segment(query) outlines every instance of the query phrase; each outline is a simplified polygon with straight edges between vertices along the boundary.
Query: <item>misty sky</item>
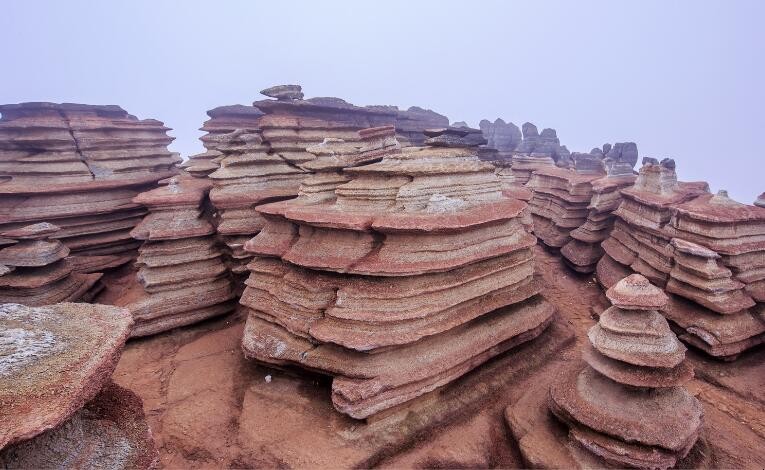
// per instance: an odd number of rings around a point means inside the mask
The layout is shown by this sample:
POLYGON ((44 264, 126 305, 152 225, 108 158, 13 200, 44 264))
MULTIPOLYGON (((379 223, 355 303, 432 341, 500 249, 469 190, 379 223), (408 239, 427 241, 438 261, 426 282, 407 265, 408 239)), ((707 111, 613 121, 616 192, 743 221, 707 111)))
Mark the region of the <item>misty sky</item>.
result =
POLYGON ((173 149, 185 156, 202 150, 198 130, 210 108, 228 104, 250 104, 264 87, 285 83, 301 83, 306 96, 339 96, 355 104, 420 105, 475 126, 483 118, 501 117, 519 125, 528 120, 540 127, 554 127, 570 151, 587 151, 606 142, 637 141, 641 156, 675 157, 681 180, 708 180, 713 190, 728 189, 732 197, 749 204, 765 187, 765 90, 765 1, 443 1, 218 1, 214 2, 153 0, 124 2, 4 0, 0 2, 0 103, 42 101, 117 104, 138 117, 160 119, 175 130, 173 149))

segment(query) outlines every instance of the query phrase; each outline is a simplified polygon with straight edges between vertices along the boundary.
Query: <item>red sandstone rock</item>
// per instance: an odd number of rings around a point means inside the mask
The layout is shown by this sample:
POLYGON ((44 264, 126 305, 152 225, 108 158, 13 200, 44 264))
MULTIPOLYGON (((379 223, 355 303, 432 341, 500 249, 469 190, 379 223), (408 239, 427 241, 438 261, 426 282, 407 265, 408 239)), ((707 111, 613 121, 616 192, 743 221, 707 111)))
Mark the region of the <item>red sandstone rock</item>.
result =
POLYGON ((132 322, 129 312, 124 309, 109 306, 65 303, 43 307, 32 308, 14 304, 0 305, 0 335, 3 339, 3 353, 0 359, 0 448, 32 438, 63 423, 88 401, 94 397, 109 379, 128 336, 132 322))
POLYGON ((84 272, 94 272, 130 261, 135 255, 136 242, 128 235, 131 230, 146 211, 131 201, 135 194, 155 186, 155 182, 176 172, 174 165, 180 161, 177 155, 168 151, 167 146, 173 139, 165 134, 169 129, 157 120, 138 120, 117 106, 97 106, 74 104, 24 103, 0 106, 0 202, 0 231, 12 230, 38 222, 51 222, 62 229, 55 235, 73 252, 73 267, 84 272), (86 261, 82 257, 94 257, 86 261))

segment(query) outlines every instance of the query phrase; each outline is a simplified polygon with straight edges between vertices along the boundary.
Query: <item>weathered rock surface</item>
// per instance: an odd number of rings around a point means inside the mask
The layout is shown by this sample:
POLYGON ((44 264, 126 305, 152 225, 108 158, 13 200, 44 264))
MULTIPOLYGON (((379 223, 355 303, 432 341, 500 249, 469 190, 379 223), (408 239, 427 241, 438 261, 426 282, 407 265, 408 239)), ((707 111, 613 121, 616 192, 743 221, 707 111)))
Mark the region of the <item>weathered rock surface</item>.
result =
POLYGON ((0 444, 0 448, 27 440, 58 426, 70 418, 87 402, 93 398, 109 380, 130 331, 132 320, 128 310, 110 306, 64 303, 34 308, 15 304, 0 304, 0 444))
POLYGON ((144 289, 140 296, 127 295, 117 300, 115 304, 127 307, 136 321, 130 336, 145 336, 231 312, 235 305, 235 294, 230 277, 214 236, 215 228, 210 221, 209 201, 207 196, 212 184, 207 180, 187 177, 171 178, 165 186, 136 196, 136 202, 147 206, 150 212, 131 233, 136 239, 144 241, 136 265, 140 268, 137 277, 144 289))
POLYGON ((745 350, 763 342, 763 323, 757 320, 757 310, 765 298, 765 212, 760 208, 735 202, 723 190, 715 195, 709 194, 705 183, 677 183, 673 161, 665 159, 661 164, 648 158, 634 187, 622 190, 624 201, 615 212, 617 218, 610 236, 601 245, 606 254, 597 265, 597 279, 607 288, 621 275, 631 272, 641 273, 674 295, 689 299, 694 303, 673 299, 662 313, 678 328, 680 339, 716 357, 732 359, 745 350))
POLYGON ((3 237, 16 242, 0 250, 0 264, 6 268, 0 274, 0 303, 15 303, 31 306, 49 305, 61 302, 88 301, 93 298, 102 287, 99 283, 102 274, 98 273, 87 274, 74 272, 68 256, 70 250, 58 240, 49 238, 60 230, 57 226, 47 223, 39 223, 1 233, 3 237))
POLYGON ((414 106, 404 110, 400 110, 396 107, 392 107, 396 114, 395 124, 396 130, 396 137, 402 146, 420 146, 424 144, 425 138, 423 133, 425 129, 449 127, 449 119, 445 116, 431 110, 414 106))
POLYGON ((627 467, 652 468, 671 468, 687 456, 699 438, 703 414, 701 403, 681 386, 693 377, 692 370, 685 360, 685 348, 672 333, 666 320, 654 309, 664 307, 668 298, 642 276, 634 274, 614 284, 605 294, 615 304, 602 314, 598 323, 590 329, 589 336, 592 348, 586 350, 584 357, 589 366, 579 372, 575 370, 550 387, 550 411, 569 427, 569 446, 575 444, 605 464, 627 467))
POLYGON ((478 160, 476 131, 468 128, 446 128, 427 131, 430 147, 401 149, 394 139, 394 127, 360 130, 361 148, 335 139, 309 149, 317 157, 309 163, 316 175, 302 184, 299 198, 257 207, 268 223, 244 248, 259 256, 250 263, 251 275, 241 301, 250 310, 242 345, 246 356, 270 364, 295 365, 333 376, 332 401, 337 410, 356 418, 366 418, 450 383, 481 363, 540 334, 550 322, 555 310, 538 295, 540 287, 533 279, 533 238, 525 202, 504 197, 492 165, 478 160))
POLYGON ((98 395, 64 423, 33 438, 0 450, 0 465, 4 468, 86 468, 141 469, 157 468, 159 461, 159 456, 145 418, 141 399, 131 391, 109 382, 103 387, 98 395))
POLYGON ((131 200, 136 194, 156 186, 156 182, 177 172, 174 165, 180 161, 179 155, 169 152, 166 146, 174 139, 166 134, 169 129, 156 119, 139 120, 117 106, 98 106, 64 103, 24 103, 0 105, 0 232, 40 222, 50 222, 61 228, 55 235, 71 250, 73 268, 83 272, 94 272, 118 266, 134 259, 138 244, 128 234, 145 213, 145 209, 131 200))

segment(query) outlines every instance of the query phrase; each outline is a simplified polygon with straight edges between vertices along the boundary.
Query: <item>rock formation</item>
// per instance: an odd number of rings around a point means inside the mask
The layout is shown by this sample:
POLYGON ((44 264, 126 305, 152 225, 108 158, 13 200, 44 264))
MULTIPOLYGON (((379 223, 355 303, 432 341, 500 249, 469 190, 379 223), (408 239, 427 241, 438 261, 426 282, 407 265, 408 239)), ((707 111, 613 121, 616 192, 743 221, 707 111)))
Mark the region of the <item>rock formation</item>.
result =
POLYGON ((533 195, 529 203, 534 221, 534 233, 545 245, 559 250, 572 240, 570 232, 584 224, 589 214, 589 207, 593 192, 593 182, 603 177, 604 172, 600 160, 590 154, 573 153, 574 169, 569 169, 550 166, 536 169, 533 173, 527 187, 533 191, 533 195))
POLYGON ((504 197, 492 165, 479 161, 471 131, 448 129, 428 132, 429 147, 399 149, 392 127, 362 131, 351 140, 364 142, 361 147, 334 139, 312 148, 314 176, 302 184, 299 198, 257 207, 268 223, 245 247, 256 256, 250 264, 251 275, 240 302, 250 310, 242 343, 245 356, 270 364, 298 366, 333 376, 332 399, 335 408, 355 418, 365 418, 448 384, 490 358, 539 335, 551 321, 555 309, 538 295, 540 287, 533 277, 533 238, 525 202, 504 197))
POLYGON ((0 464, 5 468, 148 468, 157 462, 157 454, 144 418, 141 401, 132 392, 108 383, 129 333, 132 319, 126 310, 110 306, 64 303, 38 308, 31 308, 16 304, 0 304, 0 338, 2 342, 2 354, 0 360, 0 451, 0 464))
POLYGON ((253 208, 257 205, 297 196, 299 183, 312 172, 304 166, 315 157, 306 148, 320 143, 326 138, 340 138, 350 141, 357 138, 356 130, 384 124, 394 125, 396 114, 391 108, 356 107, 338 98, 313 98, 303 101, 303 94, 299 85, 281 85, 261 91, 274 99, 257 101, 254 105, 262 115, 250 123, 248 128, 238 128, 216 136, 217 150, 223 153, 219 168, 209 175, 214 185, 210 197, 221 219, 216 230, 228 248, 227 257, 231 271, 238 277, 247 276, 246 266, 252 256, 243 250, 244 243, 258 233, 265 221, 253 208))
POLYGON ((244 133, 251 133, 259 131, 257 119, 264 114, 258 109, 252 106, 238 105, 219 106, 206 112, 209 118, 199 130, 208 133, 200 138, 206 151, 202 153, 190 156, 182 166, 189 173, 195 176, 205 176, 216 170, 220 166, 220 162, 224 155, 218 148, 223 143, 220 136, 239 130, 244 133))
POLYGON ((3 232, 0 236, 16 242, 0 250, 0 266, 4 266, 0 273, 0 303, 15 303, 31 306, 42 306, 61 302, 90 301, 102 286, 98 282, 103 274, 97 273, 88 274, 72 272, 72 267, 68 259, 69 249, 58 240, 49 238, 60 230, 57 226, 46 223, 39 223, 17 229, 3 232))
POLYGON ((698 440, 703 420, 702 405, 682 385, 693 377, 693 369, 685 359, 685 348, 673 334, 667 322, 657 310, 664 307, 668 299, 661 290, 651 285, 645 277, 634 274, 614 284, 605 294, 613 305, 602 314, 598 322, 588 333, 590 344, 583 355, 587 365, 582 371, 576 370, 551 387, 549 406, 554 415, 568 426, 569 447, 579 467, 614 465, 618 467, 672 468, 687 456, 698 440))
POLYGON ((426 129, 449 127, 449 119, 445 116, 428 109, 413 106, 405 110, 400 110, 396 107, 390 107, 396 114, 395 118, 396 136, 399 142, 403 146, 420 146, 424 144, 425 137, 423 131, 426 129))
POLYGON ((765 208, 765 192, 761 194, 760 194, 753 204, 758 207, 762 207, 765 208))
POLYGON ((40 222, 51 222, 61 229, 53 236, 61 240, 71 251, 70 262, 77 271, 94 272, 126 263, 133 260, 138 243, 130 237, 129 232, 143 217, 146 209, 130 201, 136 194, 154 186, 157 181, 176 173, 175 164, 180 160, 177 155, 168 151, 166 146, 174 139, 166 134, 169 129, 156 119, 139 120, 117 106, 96 106, 76 104, 24 103, 0 105, 0 233, 40 222))
POLYGON ((525 185, 531 178, 532 173, 538 169, 554 166, 568 168, 572 165, 570 153, 565 146, 561 146, 555 129, 545 128, 540 135, 534 124, 527 122, 522 127, 523 138, 512 153, 512 172, 517 185, 525 185))
POLYGON ((487 146, 496 149, 499 153, 501 158, 511 160, 512 158, 512 153, 520 143, 522 139, 522 135, 520 130, 513 122, 507 123, 499 117, 493 123, 485 119, 479 122, 479 127, 487 141, 487 146))
POLYGON ((141 194, 136 197, 136 202, 148 207, 150 212, 131 233, 133 237, 143 241, 136 264, 139 268, 138 279, 144 291, 137 298, 131 293, 118 300, 116 304, 128 307, 136 323, 131 333, 132 337, 149 335, 231 312, 235 306, 235 294, 229 274, 216 243, 214 226, 210 222, 210 210, 207 195, 212 185, 208 180, 186 177, 170 178, 167 185, 141 194))
MULTIPOLYGON (((589 202, 587 218, 584 223, 569 233, 571 239, 560 251, 566 264, 576 271, 584 273, 590 273, 595 271, 597 263, 604 253, 600 243, 607 238, 614 224, 615 217, 612 212, 621 204, 621 190, 632 185, 637 180, 632 169, 637 160, 637 146, 633 143, 617 143, 614 147, 603 145, 608 154, 603 161, 607 176, 591 181, 592 195, 589 202)), ((591 152, 592 159, 590 163, 595 164, 603 153, 597 152, 591 152)))
POLYGON ((617 218, 610 236, 602 244, 605 254, 597 266, 597 280, 608 288, 619 278, 632 272, 640 273, 673 294, 666 308, 662 312, 678 330, 680 339, 716 357, 733 359, 742 352, 765 341, 765 324, 762 320, 765 278, 765 211, 758 207, 741 204, 731 200, 725 192, 709 195, 707 183, 678 183, 673 161, 658 163, 650 160, 643 166, 634 187, 622 190, 624 201, 615 212, 617 218))

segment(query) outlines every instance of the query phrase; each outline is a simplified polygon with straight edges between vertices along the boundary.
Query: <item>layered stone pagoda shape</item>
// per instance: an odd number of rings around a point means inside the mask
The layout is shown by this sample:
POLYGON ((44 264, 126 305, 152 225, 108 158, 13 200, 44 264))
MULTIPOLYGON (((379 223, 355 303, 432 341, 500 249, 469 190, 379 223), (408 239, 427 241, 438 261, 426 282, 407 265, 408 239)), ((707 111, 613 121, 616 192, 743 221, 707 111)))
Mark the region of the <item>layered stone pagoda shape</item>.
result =
POLYGON ((667 303, 666 295, 641 275, 633 274, 618 282, 605 293, 613 305, 602 314, 597 324, 591 328, 588 335, 590 342, 583 356, 587 366, 582 370, 575 370, 550 388, 549 406, 553 414, 568 427, 568 451, 576 467, 599 467, 672 468, 681 463, 696 445, 703 422, 702 404, 682 386, 693 377, 693 369, 685 359, 685 347, 675 336, 664 317, 657 311, 667 303))
POLYGON ((555 309, 538 294, 540 287, 534 276, 533 244, 526 203, 504 197, 493 166, 477 159, 477 149, 455 141, 456 132, 448 129, 428 133, 436 146, 399 148, 393 127, 363 130, 351 141, 363 143, 359 146, 331 138, 309 149, 316 157, 309 163, 315 175, 303 183, 298 198, 257 207, 268 223, 245 247, 256 256, 250 264, 251 275, 240 303, 250 309, 242 345, 246 357, 270 364, 297 366, 332 376, 332 400, 336 409, 355 418, 366 418, 446 385, 492 357, 539 335, 552 320, 555 309), (459 147, 444 146, 447 141, 459 147))
POLYGON ((533 196, 529 203, 534 221, 534 234, 549 248, 560 249, 572 240, 570 232, 580 227, 587 219, 593 191, 593 182, 603 177, 604 173, 600 160, 590 154, 573 153, 572 157, 574 162, 574 169, 561 168, 552 166, 537 169, 532 175, 527 187, 533 191, 533 196))
POLYGON ((211 211, 207 195, 211 187, 210 181, 185 176, 170 179, 167 185, 136 196, 136 202, 147 206, 150 212, 131 233, 135 238, 143 241, 136 264, 139 268, 137 278, 144 290, 137 295, 132 292, 117 300, 117 304, 128 308, 136 321, 130 336, 142 336, 154 334, 177 327, 191 324, 211 317, 231 312, 235 306, 235 294, 231 279, 215 239, 215 227, 210 223, 211 211))
MULTIPOLYGON (((637 146, 633 143, 618 143, 609 149, 608 154, 603 161, 607 176, 591 181, 592 194, 589 202, 587 218, 584 223, 569 233, 571 239, 560 251, 566 264, 576 271, 584 273, 590 273, 595 271, 597 263, 604 253, 600 245, 607 238, 613 226, 616 217, 613 213, 622 201, 621 190, 631 186, 636 180, 633 170, 634 165, 637 160, 637 146)), ((590 152, 595 158, 603 153, 590 152)))
POLYGON ((741 353, 765 341, 765 323, 761 318, 765 308, 763 293, 765 284, 765 209, 734 202, 722 191, 715 195, 710 194, 705 183, 677 183, 673 161, 658 162, 647 161, 634 187, 622 191, 624 200, 615 213, 617 218, 610 236, 601 245, 606 253, 597 265, 597 280, 607 288, 620 277, 633 272, 641 273, 672 294, 667 307, 661 311, 677 330, 681 340, 717 358, 734 359, 741 353))
POLYGON ((251 133, 260 131, 257 124, 258 118, 264 114, 253 106, 238 105, 219 106, 206 112, 209 118, 199 130, 206 132, 200 139, 206 151, 189 157, 182 166, 188 173, 198 177, 206 176, 216 170, 225 154, 217 148, 229 140, 223 136, 237 130, 246 133, 251 133))
POLYGON ((128 234, 147 211, 131 201, 138 193, 156 186, 156 182, 176 173, 175 164, 181 160, 177 154, 168 151, 167 146, 173 139, 167 135, 168 128, 159 121, 138 119, 117 106, 95 106, 78 104, 24 103, 0 105, 0 232, 42 222, 54 223, 61 229, 53 236, 61 240, 71 251, 70 261, 77 271, 94 272, 124 264, 135 258, 138 243, 128 234))
POLYGON ((0 304, 0 339, 2 354, 0 361, 0 444, 0 464, 5 468, 150 468, 159 458, 144 416, 140 399, 131 392, 110 383, 110 379, 129 334, 132 321, 129 311, 117 307, 85 304, 62 303, 50 306, 34 308, 15 304, 0 304))
POLYGON ((71 264, 67 258, 70 251, 60 240, 50 238, 60 230, 57 226, 47 223, 39 223, 0 233, 3 238, 16 242, 0 250, 0 266, 4 266, 0 273, 0 303, 15 303, 31 306, 42 306, 61 302, 90 301, 102 286, 98 282, 102 275, 98 273, 86 274, 73 272, 71 264))

